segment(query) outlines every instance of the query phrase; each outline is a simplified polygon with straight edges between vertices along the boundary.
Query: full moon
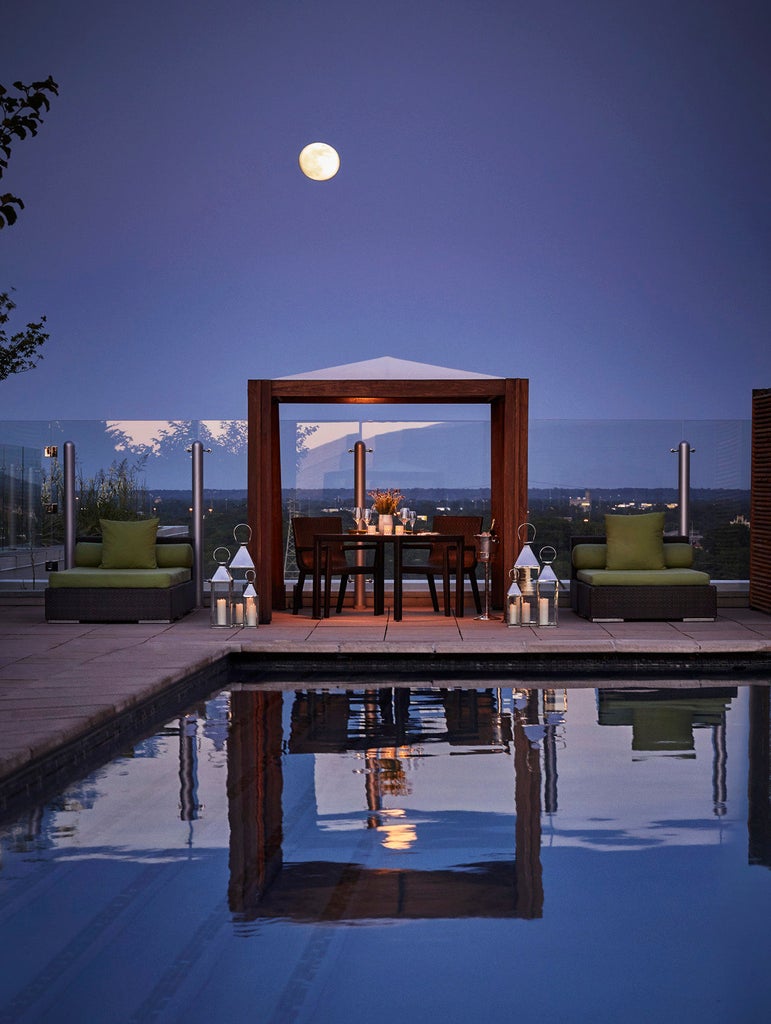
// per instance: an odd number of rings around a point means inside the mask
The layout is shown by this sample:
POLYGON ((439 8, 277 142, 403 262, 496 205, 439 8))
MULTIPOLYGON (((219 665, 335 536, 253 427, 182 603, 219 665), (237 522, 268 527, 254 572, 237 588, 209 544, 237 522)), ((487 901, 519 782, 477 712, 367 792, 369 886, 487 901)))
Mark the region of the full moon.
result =
POLYGON ((335 149, 327 144, 317 142, 305 146, 299 156, 299 164, 302 171, 308 178, 319 181, 329 180, 338 172, 340 165, 340 158, 335 149))

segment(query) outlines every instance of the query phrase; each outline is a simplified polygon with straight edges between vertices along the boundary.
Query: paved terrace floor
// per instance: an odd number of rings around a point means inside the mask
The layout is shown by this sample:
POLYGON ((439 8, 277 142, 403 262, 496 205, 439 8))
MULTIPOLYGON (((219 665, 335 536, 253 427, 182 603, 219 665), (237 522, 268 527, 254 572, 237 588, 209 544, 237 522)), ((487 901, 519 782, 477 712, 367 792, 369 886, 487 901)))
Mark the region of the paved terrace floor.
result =
POLYGON ((562 659, 561 664, 575 667, 575 678, 561 679, 560 686, 595 686, 597 678, 586 671, 586 663, 612 671, 617 664, 621 677, 613 685, 646 685, 637 669, 651 658, 665 678, 667 665, 677 667, 681 685, 710 685, 701 679, 699 658, 712 659, 729 671, 735 665, 740 676, 752 664, 760 682, 769 682, 771 661, 771 617, 745 608, 723 608, 715 622, 655 623, 589 623, 562 609, 557 629, 507 628, 499 617, 489 621, 449 618, 419 609, 406 611, 402 622, 353 610, 318 622, 307 614, 276 613, 271 624, 252 630, 211 629, 207 610, 197 610, 174 624, 97 625, 45 622, 41 605, 0 606, 0 782, 13 777, 127 712, 152 700, 192 674, 213 671, 228 654, 240 653, 258 661, 278 656, 310 661, 363 657, 369 664, 413 657, 437 668, 465 658, 472 668, 488 659, 522 672, 529 659, 562 659))

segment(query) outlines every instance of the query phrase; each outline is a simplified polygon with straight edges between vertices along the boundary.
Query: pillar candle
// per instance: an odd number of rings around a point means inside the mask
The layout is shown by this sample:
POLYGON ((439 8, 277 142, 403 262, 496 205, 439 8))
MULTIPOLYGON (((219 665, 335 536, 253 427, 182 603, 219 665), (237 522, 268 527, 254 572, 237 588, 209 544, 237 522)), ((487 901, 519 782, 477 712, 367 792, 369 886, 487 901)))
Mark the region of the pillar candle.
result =
POLYGON ((257 626, 257 608, 255 598, 247 598, 246 617, 246 624, 249 626, 257 626))
POLYGON ((547 598, 539 598, 539 626, 547 625, 549 621, 549 603, 547 598))
POLYGON ((226 625, 227 620, 226 615, 226 605, 227 603, 225 598, 218 598, 216 601, 216 621, 218 625, 226 625))

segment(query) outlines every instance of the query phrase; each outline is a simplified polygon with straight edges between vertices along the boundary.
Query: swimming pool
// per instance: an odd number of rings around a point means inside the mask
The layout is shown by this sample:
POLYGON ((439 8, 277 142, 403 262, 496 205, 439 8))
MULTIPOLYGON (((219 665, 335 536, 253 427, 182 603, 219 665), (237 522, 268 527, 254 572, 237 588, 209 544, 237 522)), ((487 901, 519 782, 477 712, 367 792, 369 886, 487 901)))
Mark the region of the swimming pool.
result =
POLYGON ((523 688, 508 682, 409 681, 366 689, 343 681, 309 689, 308 679, 276 685, 240 681, 185 710, 153 735, 126 748, 124 755, 2 827, 0 879, 0 1020, 17 1022, 254 1021, 264 1022, 522 1019, 589 1021, 752 1021, 765 1019, 771 994, 767 965, 771 880, 769 872, 768 687, 645 684, 641 689, 523 688))

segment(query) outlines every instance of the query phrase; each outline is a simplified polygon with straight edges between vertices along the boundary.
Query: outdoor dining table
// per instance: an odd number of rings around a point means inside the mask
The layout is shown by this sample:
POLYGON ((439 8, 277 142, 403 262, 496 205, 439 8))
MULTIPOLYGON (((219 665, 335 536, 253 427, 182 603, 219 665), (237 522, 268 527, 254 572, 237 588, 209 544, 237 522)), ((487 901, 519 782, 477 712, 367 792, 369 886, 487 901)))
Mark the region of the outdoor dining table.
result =
POLYGON ((403 587, 402 572, 404 552, 408 550, 427 548, 438 545, 443 549, 443 592, 445 616, 451 616, 450 583, 450 551, 455 550, 455 613, 458 618, 464 616, 463 564, 464 538, 462 534, 421 533, 415 534, 357 533, 324 533, 314 535, 312 609, 313 618, 329 617, 329 587, 325 587, 324 600, 322 609, 322 578, 328 579, 328 556, 332 547, 341 543, 350 550, 375 546, 380 548, 379 555, 373 568, 374 591, 373 600, 373 611, 375 615, 383 614, 385 606, 384 551, 385 545, 393 545, 394 582, 393 597, 393 616, 395 621, 402 620, 403 598, 403 587))

